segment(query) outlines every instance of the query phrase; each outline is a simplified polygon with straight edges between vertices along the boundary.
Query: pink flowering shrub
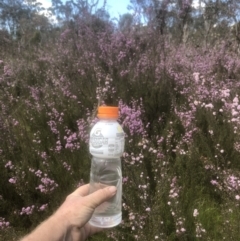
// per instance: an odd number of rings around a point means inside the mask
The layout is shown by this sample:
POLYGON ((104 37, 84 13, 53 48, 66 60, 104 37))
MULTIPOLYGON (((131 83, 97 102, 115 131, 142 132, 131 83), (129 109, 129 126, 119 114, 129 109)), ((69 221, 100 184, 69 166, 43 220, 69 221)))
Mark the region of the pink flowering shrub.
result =
MULTIPOLYGON (((52 213, 67 195, 77 187, 89 181, 90 159, 88 148, 89 133, 92 126, 97 120, 96 115, 97 105, 119 105, 119 122, 125 131, 126 145, 122 159, 123 175, 123 220, 120 226, 103 234, 105 240, 238 240, 239 236, 240 168, 239 160, 240 156, 240 101, 239 96, 240 60, 236 52, 228 50, 223 43, 208 51, 199 47, 178 45, 159 37, 151 27, 133 29, 127 33, 115 31, 111 24, 107 25, 104 31, 97 31, 83 21, 61 30, 57 38, 31 51, 22 52, 15 57, 4 58, 0 62, 0 158, 0 229, 5 231, 14 229, 26 232, 52 213)), ((96 240, 102 240, 100 235, 96 240)), ((188 6, 183 4, 183 9, 188 6)))

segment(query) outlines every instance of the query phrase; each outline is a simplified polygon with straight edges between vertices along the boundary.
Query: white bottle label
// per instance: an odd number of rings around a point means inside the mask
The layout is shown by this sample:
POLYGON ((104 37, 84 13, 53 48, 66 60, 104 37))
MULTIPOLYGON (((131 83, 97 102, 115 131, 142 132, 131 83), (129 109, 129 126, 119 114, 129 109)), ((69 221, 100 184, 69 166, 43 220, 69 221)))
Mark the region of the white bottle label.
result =
POLYGON ((99 122, 95 124, 90 133, 90 139, 89 144, 90 152, 93 156, 106 158, 110 158, 119 157, 123 154, 124 148, 124 133, 122 127, 120 126, 118 122, 114 122, 100 121, 99 122))

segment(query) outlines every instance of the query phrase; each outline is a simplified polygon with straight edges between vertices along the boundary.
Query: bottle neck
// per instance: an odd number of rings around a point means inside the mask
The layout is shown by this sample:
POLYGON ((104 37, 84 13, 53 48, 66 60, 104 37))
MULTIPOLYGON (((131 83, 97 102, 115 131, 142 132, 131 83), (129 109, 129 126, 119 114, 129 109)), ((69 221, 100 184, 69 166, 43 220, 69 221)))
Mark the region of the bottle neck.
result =
POLYGON ((117 118, 99 118, 99 121, 105 121, 116 122, 117 120, 117 118))

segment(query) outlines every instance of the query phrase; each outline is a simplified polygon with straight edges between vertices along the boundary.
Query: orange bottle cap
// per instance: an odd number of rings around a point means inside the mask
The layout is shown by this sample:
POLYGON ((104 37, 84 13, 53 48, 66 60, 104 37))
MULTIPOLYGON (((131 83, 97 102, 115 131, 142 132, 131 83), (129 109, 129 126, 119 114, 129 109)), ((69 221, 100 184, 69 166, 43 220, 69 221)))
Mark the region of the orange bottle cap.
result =
POLYGON ((97 117, 101 119, 102 118, 117 119, 119 117, 118 108, 118 107, 103 106, 99 106, 98 108, 98 112, 97 117))

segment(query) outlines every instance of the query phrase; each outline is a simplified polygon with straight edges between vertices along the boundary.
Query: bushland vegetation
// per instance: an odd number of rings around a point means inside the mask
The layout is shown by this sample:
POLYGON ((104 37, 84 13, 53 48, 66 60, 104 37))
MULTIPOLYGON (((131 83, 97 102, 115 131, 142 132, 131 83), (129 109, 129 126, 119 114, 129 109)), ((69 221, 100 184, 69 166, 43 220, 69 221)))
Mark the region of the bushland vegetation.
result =
POLYGON ((197 2, 191 0, 131 1, 130 6, 131 12, 123 15, 117 20, 111 18, 105 5, 101 6, 83 0, 62 2, 53 0, 52 7, 48 10, 49 16, 45 16, 41 5, 35 1, 3 0, 0 5, 0 138, 0 240, 17 240, 51 214, 62 202, 66 196, 78 186, 89 182, 90 158, 88 147, 88 137, 91 126, 96 122, 96 109, 99 104, 118 105, 120 110, 119 120, 126 134, 126 148, 122 159, 123 173, 123 220, 120 226, 90 238, 90 240, 160 240, 164 241, 225 240, 239 241, 240 229, 240 131, 240 80, 240 28, 239 21, 240 5, 237 0, 208 0, 197 2))

